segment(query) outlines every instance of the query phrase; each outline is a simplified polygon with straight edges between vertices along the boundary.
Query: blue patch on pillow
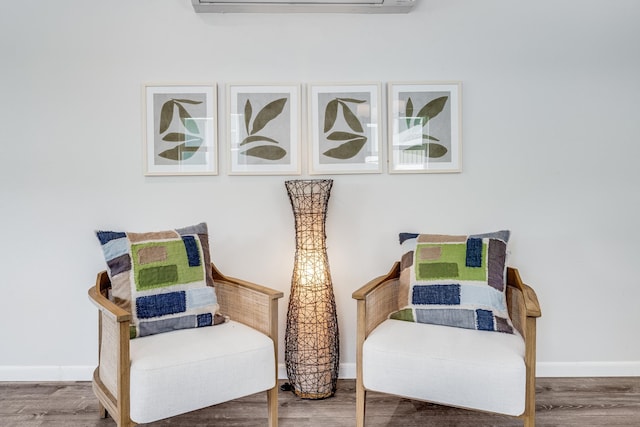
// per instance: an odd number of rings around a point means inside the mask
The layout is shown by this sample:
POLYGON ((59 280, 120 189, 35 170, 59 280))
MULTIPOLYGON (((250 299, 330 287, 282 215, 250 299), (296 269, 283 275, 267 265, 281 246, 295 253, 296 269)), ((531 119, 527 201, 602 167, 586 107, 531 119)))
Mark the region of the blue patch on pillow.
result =
POLYGON ((440 305, 460 305, 460 285, 452 284, 454 285, 444 285, 414 286, 413 289, 412 303, 415 305, 431 304, 440 305))

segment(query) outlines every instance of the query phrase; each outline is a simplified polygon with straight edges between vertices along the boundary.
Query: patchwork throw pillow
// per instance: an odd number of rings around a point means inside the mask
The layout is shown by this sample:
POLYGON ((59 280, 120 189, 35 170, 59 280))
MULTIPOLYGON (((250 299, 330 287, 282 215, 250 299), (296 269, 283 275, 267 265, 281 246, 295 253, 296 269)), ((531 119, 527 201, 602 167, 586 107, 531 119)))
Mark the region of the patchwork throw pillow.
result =
POLYGON ((506 259, 509 230, 476 235, 461 236, 400 233, 400 240, 402 251, 399 291, 399 310, 389 316, 394 319, 472 329, 513 333, 513 326, 508 314, 506 299, 506 259))
POLYGON ((211 272, 207 226, 205 222, 197 225, 180 229, 155 232, 139 233, 112 231, 96 231, 107 265, 107 271, 112 283, 111 299, 114 303, 132 314, 131 333, 132 338, 189 328, 208 326, 224 322, 224 317, 220 315, 211 272))

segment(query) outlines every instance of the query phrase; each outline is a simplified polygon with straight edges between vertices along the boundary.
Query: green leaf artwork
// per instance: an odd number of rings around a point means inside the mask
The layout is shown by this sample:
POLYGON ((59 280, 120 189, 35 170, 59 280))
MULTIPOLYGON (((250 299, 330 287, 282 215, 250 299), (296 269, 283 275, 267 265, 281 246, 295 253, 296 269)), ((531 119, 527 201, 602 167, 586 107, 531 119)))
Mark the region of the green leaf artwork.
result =
POLYGON ((244 113, 245 126, 247 134, 250 135, 249 126, 252 115, 252 106, 249 99, 248 101, 248 98, 245 104, 244 113))
POLYGON ((164 103, 161 108, 160 115, 160 120, 158 132, 162 140, 169 143, 181 142, 182 143, 169 149, 165 150, 157 155, 168 160, 179 161, 186 160, 192 157, 201 147, 203 139, 200 135, 200 129, 185 105, 195 105, 202 104, 202 101, 198 101, 189 99, 178 99, 172 98, 164 103), (170 131, 169 130, 173 122, 174 115, 177 110, 180 123, 182 128, 184 128, 184 132, 170 131))
POLYGON ((183 125, 190 132, 197 134, 200 132, 197 125, 185 108, 180 104, 176 102, 176 106, 178 109, 179 117, 183 125))
POLYGON ((173 100, 170 100, 163 104, 161 111, 160 119, 159 132, 161 134, 167 131, 171 123, 173 116, 173 109, 175 104, 173 100))
POLYGON ((411 128, 411 120, 413 113, 413 104, 411 98, 409 98, 407 102, 405 114, 407 128, 411 128))
POLYGON ((196 101, 188 99, 175 99, 175 101, 181 103, 185 103, 195 105, 201 104, 203 102, 199 101, 196 101))
POLYGON ((168 133, 161 139, 168 142, 183 142, 187 141, 191 143, 196 142, 202 142, 202 138, 194 135, 176 132, 168 133))
POLYGON ((351 129, 356 132, 360 132, 360 133, 364 132, 362 125, 357 117, 345 104, 341 103, 343 107, 343 115, 345 120, 351 129))
POLYGON ((328 140, 337 141, 341 141, 348 140, 361 137, 362 136, 348 132, 337 131, 332 133, 326 136, 328 140))
POLYGON ((179 161, 186 160, 190 158, 199 150, 200 146, 191 146, 184 143, 170 149, 164 151, 159 154, 159 156, 169 160, 179 161))
POLYGON ((282 158, 286 155, 286 151, 279 146, 268 145, 264 145, 260 146, 257 146, 250 148, 240 154, 252 156, 268 160, 278 160, 282 158))
POLYGON ((340 145, 321 153, 328 157, 344 160, 355 157, 365 145, 367 138, 364 134, 364 129, 361 122, 348 104, 361 104, 367 101, 351 98, 335 98, 327 103, 325 109, 323 130, 325 134, 331 131, 335 126, 338 115, 338 111, 341 110, 344 121, 347 125, 350 131, 337 130, 326 135, 326 139, 330 141, 347 141, 340 145))
POLYGON ((252 135, 258 132, 264 128, 268 123, 282 113, 287 100, 286 98, 282 98, 271 102, 261 109, 256 116, 253 123, 252 131, 249 133, 252 135))
POLYGON ((325 109, 324 130, 325 133, 329 131, 334 125, 335 121, 337 117, 338 107, 338 100, 334 99, 328 103, 325 109))
MULTIPOLYGON (((414 106, 410 96, 407 101, 405 111, 405 117, 407 128, 414 126, 419 126, 423 127, 427 125, 429 121, 437 116, 443 111, 449 96, 443 96, 432 100, 422 107, 414 117, 414 106)), ((405 151, 423 151, 425 157, 434 158, 439 158, 444 156, 448 151, 447 147, 434 143, 425 142, 418 144, 405 149, 405 151)), ((430 135, 422 133, 422 141, 439 141, 439 139, 430 135)))
POLYGON ((446 147, 440 144, 434 143, 424 143, 422 144, 418 144, 405 149, 405 151, 423 151, 425 157, 434 158, 439 158, 444 156, 448 151, 446 147))
POLYGON ((339 146, 326 151, 323 154, 329 157, 340 159, 348 159, 353 157, 360 151, 367 141, 367 137, 358 137, 358 138, 351 140, 340 145, 339 146))
POLYGON ((265 141, 274 143, 278 144, 278 141, 274 140, 274 139, 263 136, 257 135, 253 135, 247 137, 239 144, 240 146, 251 143, 261 141, 265 141))
POLYGON ((286 156, 286 150, 279 146, 269 144, 279 144, 279 142, 273 138, 257 134, 261 131, 272 121, 282 114, 288 98, 279 98, 267 104, 253 117, 253 106, 248 98, 244 107, 244 125, 248 136, 238 145, 242 146, 248 144, 264 142, 264 144, 253 146, 239 154, 260 158, 266 160, 279 160, 286 156))

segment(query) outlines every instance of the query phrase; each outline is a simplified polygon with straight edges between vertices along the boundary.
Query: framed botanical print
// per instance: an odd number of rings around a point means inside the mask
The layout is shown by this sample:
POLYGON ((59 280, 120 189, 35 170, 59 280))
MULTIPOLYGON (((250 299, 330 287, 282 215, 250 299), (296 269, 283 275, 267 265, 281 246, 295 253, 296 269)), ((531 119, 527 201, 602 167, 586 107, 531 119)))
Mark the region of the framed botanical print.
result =
POLYGON ((145 125, 144 152, 145 163, 144 165, 145 175, 216 175, 218 164, 217 154, 216 89, 215 85, 144 85, 143 96, 145 125))
POLYGON ((390 83, 388 89, 389 141, 388 145, 389 173, 440 173, 461 171, 461 82, 439 82, 437 83, 390 83))
POLYGON ((380 173, 383 165, 380 132, 380 83, 354 83, 352 84, 310 84, 309 89, 309 116, 310 130, 309 169, 311 174, 368 173, 380 173))
POLYGON ((252 174, 257 175, 275 174, 280 175, 293 175, 300 174, 300 87, 296 84, 266 85, 251 85, 229 84, 227 88, 228 106, 228 146, 229 174, 234 175, 252 174))

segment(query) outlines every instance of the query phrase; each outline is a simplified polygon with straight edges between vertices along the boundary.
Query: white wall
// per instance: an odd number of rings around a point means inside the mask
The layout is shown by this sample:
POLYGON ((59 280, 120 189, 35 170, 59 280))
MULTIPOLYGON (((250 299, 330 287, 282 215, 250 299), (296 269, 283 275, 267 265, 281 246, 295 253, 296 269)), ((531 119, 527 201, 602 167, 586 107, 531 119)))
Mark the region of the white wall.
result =
MULTIPOLYGON (((141 84, 218 82, 223 112, 225 83, 244 83, 462 80, 463 84, 463 170, 462 174, 336 175, 328 213, 328 248, 340 321, 343 376, 354 371, 355 305, 350 293, 374 276, 385 273, 399 254, 396 234, 401 231, 468 233, 507 228, 512 229, 512 263, 537 291, 544 313, 539 322, 539 375, 640 375, 640 341, 635 339, 640 321, 638 276, 640 119, 640 3, 632 0, 542 0, 531 2, 504 0, 422 0, 409 15, 195 15, 189 0, 119 0, 96 2, 81 0, 6 2, 0 4, 0 216, 3 224, 0 241, 0 379, 83 379, 96 362, 96 312, 85 295, 97 272, 104 267, 94 228, 142 230, 182 226, 203 220, 210 223, 212 258, 224 272, 285 291, 280 313, 282 338, 294 251, 293 218, 283 183, 287 176, 228 176, 224 161, 218 177, 144 177, 142 169, 141 84)), ((225 147, 224 121, 220 123, 220 146, 225 147)))

